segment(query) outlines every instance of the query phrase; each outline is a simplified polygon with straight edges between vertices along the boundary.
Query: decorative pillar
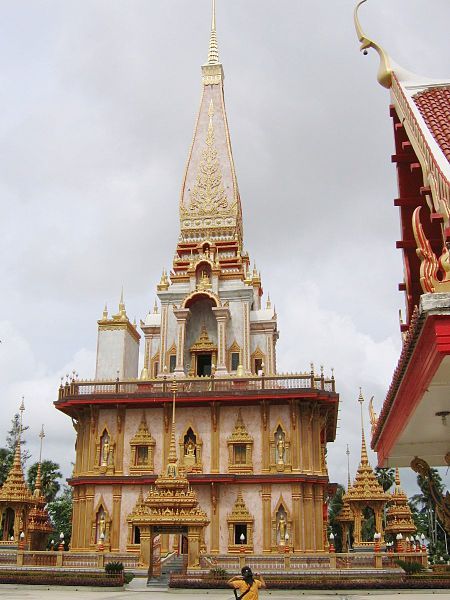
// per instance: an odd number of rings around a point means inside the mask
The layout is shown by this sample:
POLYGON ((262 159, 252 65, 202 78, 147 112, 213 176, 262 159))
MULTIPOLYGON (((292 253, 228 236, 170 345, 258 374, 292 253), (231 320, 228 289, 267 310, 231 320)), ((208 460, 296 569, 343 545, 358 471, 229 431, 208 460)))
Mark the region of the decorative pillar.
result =
POLYGON ((117 433, 116 438, 116 448, 114 454, 114 465, 116 474, 123 474, 124 444, 125 417, 125 408, 118 408, 116 418, 117 433))
POLYGON ((230 314, 229 308, 213 307, 212 310, 215 315, 217 322, 217 339, 218 349, 216 369, 216 374, 228 374, 226 362, 226 324, 230 314))
POLYGON ((159 368, 158 376, 163 376, 165 372, 163 367, 167 366, 166 361, 167 336, 168 318, 168 304, 161 304, 161 313, 160 340, 160 353, 159 368))
POLYGON ((219 503, 220 495, 220 489, 219 484, 211 483, 211 512, 210 535, 210 553, 215 554, 219 554, 220 548, 220 501, 219 503))
POLYGON ((304 510, 305 518, 304 522, 305 528, 305 551, 313 551, 313 491, 311 483, 304 483, 304 510))
POLYGON ((140 550, 139 563, 144 566, 148 566, 148 579, 152 578, 153 572, 153 537, 151 529, 149 526, 140 526, 140 550))
POLYGON ((299 413, 298 406, 298 402, 295 398, 290 401, 291 429, 290 435, 291 443, 291 458, 292 468, 294 471, 299 470, 300 460, 300 453, 299 449, 300 443, 300 428, 301 422, 299 422, 298 413, 299 413))
POLYGON ((313 405, 311 412, 311 420, 310 418, 311 426, 311 443, 313 464, 312 467, 313 472, 320 474, 322 473, 321 456, 320 423, 320 413, 316 409, 316 405, 313 405))
POLYGON ((263 553, 271 553, 271 491, 272 487, 271 484, 262 484, 262 504, 263 512, 262 516, 263 534, 263 553))
POLYGON ((291 540, 292 542, 294 552, 301 552, 301 547, 300 543, 301 541, 301 520, 300 522, 301 514, 300 502, 301 500, 301 484, 292 484, 292 530, 291 535, 293 539, 291 540))
POLYGON ((315 540, 314 551, 324 551, 323 534, 323 488, 321 484, 316 484, 314 487, 314 500, 315 522, 315 540))
POLYGON ((261 428, 262 450, 262 472, 269 472, 271 459, 270 454, 271 450, 270 439, 271 435, 270 426, 270 404, 265 399, 261 403, 261 428))
POLYGON ((72 523, 72 527, 71 548, 78 548, 79 544, 79 527, 78 527, 80 511, 80 490, 78 486, 73 488, 73 504, 72 523))
POLYGON ((86 488, 86 498, 84 526, 84 548, 88 549, 90 546, 91 522, 92 522, 94 507, 94 503, 95 487, 89 484, 86 488))
POLYGON ((120 545, 120 538, 121 522, 120 524, 121 509, 122 489, 121 485, 114 485, 112 490, 113 496, 112 524, 110 531, 110 543, 112 552, 118 552, 120 545))
POLYGON ((220 473, 220 429, 219 425, 220 415, 220 404, 217 402, 211 402, 211 407, 211 473, 220 473))
POLYGON ((243 344, 242 359, 244 371, 247 374, 251 374, 251 369, 250 358, 251 354, 250 345, 250 303, 246 301, 242 302, 243 310, 243 325, 242 329, 243 333, 243 344))
POLYGON ((174 373, 175 377, 185 377, 184 365, 185 343, 186 324, 190 314, 190 309, 178 309, 174 308, 173 312, 177 320, 177 324, 176 365, 174 373))
POLYGON ((199 559, 200 553, 200 528, 192 527, 188 527, 188 569, 199 569, 200 567, 199 559))
POLYGON ((95 464, 96 454, 96 439, 98 435, 98 409, 91 406, 90 424, 88 440, 89 454, 89 458, 87 468, 89 472, 93 472, 95 464))

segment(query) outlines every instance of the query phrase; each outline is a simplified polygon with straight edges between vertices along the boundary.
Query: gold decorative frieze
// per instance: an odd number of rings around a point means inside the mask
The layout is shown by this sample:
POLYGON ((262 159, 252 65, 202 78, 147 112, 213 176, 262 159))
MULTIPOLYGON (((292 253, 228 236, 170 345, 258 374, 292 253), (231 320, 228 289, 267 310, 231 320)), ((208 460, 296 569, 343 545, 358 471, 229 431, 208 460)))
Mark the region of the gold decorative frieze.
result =
POLYGON ((232 435, 227 439, 228 451, 228 472, 233 473, 253 473, 253 439, 248 432, 242 418, 241 410, 239 409, 237 418, 232 435))
POLYGON ((130 473, 149 472, 154 472, 154 453, 156 442, 149 432, 144 412, 137 432, 130 442, 131 452, 130 473))

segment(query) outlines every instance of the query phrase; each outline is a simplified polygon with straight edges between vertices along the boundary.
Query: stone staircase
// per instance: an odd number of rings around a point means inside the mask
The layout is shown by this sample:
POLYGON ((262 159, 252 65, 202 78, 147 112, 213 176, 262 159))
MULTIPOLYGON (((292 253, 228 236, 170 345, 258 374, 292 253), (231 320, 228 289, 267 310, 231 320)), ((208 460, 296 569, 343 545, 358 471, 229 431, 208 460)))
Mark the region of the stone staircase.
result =
POLYGON ((172 557, 163 562, 161 570, 161 575, 157 577, 152 578, 147 584, 147 589, 166 589, 168 586, 169 578, 171 573, 181 573, 183 569, 183 556, 172 555, 172 557))

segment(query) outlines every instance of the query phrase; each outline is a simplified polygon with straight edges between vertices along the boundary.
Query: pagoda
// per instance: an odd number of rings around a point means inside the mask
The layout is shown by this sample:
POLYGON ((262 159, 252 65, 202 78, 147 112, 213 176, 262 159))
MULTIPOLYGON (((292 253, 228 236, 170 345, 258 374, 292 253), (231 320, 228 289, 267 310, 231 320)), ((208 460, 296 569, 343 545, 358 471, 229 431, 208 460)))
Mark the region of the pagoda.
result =
POLYGON ((393 541, 398 534, 402 534, 403 539, 416 533, 417 529, 414 523, 407 496, 400 486, 400 479, 398 467, 396 468, 394 492, 391 495, 386 513, 386 520, 385 533, 390 536, 393 541))
POLYGON ((56 408, 70 416, 77 434, 75 467, 70 481, 74 496, 72 551, 93 552, 100 542, 112 552, 130 552, 140 556, 145 565, 151 561, 150 537, 159 531, 162 556, 175 546, 187 553, 189 569, 197 569, 203 552, 220 555, 244 553, 258 555, 279 551, 279 533, 288 534, 294 552, 326 552, 326 503, 329 481, 325 458, 327 445, 335 439, 339 399, 333 378, 314 368, 288 375, 277 372, 276 350, 279 335, 276 310, 269 298, 264 299, 261 275, 245 247, 241 201, 224 98, 224 70, 219 58, 214 1, 207 61, 202 67, 201 101, 181 187, 179 203, 179 233, 171 268, 164 268, 156 290, 158 300, 138 326, 129 320, 122 293, 117 313, 110 316, 106 307, 99 322, 95 380, 91 381, 69 380, 60 386, 56 408), (171 420, 171 385, 177 380, 177 423, 171 420), (141 340, 143 344, 143 367, 138 369, 141 340))
POLYGON ((372 509, 374 516, 375 532, 381 534, 381 540, 383 540, 383 524, 382 522, 383 510, 389 498, 378 481, 368 459, 364 430, 364 426, 362 410, 364 399, 360 390, 358 401, 361 407, 361 429, 362 433, 361 456, 360 462, 354 482, 343 497, 344 505, 347 504, 354 516, 354 525, 353 532, 354 540, 353 549, 374 547, 374 540, 363 539, 362 528, 364 517, 364 509, 372 509))

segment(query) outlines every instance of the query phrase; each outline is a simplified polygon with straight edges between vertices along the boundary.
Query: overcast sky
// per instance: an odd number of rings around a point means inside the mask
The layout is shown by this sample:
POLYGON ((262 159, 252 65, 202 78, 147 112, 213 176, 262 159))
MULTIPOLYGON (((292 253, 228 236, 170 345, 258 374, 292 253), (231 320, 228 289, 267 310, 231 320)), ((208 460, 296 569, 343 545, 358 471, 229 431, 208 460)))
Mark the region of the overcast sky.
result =
MULTIPOLYGON (((206 61, 210 20, 210 0, 0 0, 0 259, 1 263, 0 364, 0 445, 24 394, 28 446, 37 460, 40 423, 47 429, 43 456, 60 462, 67 476, 74 456, 74 433, 69 419, 53 408, 61 375, 76 369, 83 379, 94 375, 97 324, 105 302, 115 311, 123 284, 129 317, 143 318, 153 303, 162 268, 170 267, 177 240, 179 192, 200 98, 202 63, 206 61)), ((401 252, 394 247, 399 234, 395 167, 389 161, 394 147, 388 92, 376 83, 377 55, 362 56, 353 26, 353 0, 217 0, 218 35, 231 136, 243 208, 245 245, 262 274, 264 291, 269 292, 279 314, 278 370, 308 371, 310 361, 334 368, 341 399, 340 428, 328 452, 331 481, 346 482, 346 443, 350 444, 353 477, 360 453, 358 386, 368 400, 373 394, 379 411, 401 348, 397 313, 404 301, 396 286, 403 279, 401 252)), ((450 77, 449 2, 445 0, 371 0, 359 11, 363 27, 403 67, 431 78, 450 77)), ((408 489, 414 477, 404 474, 408 489)))

